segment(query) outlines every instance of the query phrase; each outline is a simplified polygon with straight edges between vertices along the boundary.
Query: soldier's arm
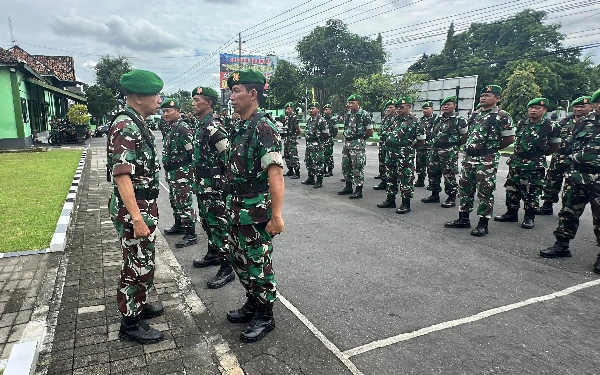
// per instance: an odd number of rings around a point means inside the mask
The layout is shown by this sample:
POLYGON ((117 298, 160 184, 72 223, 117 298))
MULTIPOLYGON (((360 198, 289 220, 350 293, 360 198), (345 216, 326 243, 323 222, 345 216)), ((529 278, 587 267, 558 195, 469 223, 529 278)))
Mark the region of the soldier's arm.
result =
POLYGON ((136 200, 132 182, 130 174, 122 174, 120 175, 114 176, 114 181, 116 182, 119 194, 123 203, 132 219, 135 226, 137 223, 144 222, 136 200))
POLYGON ((182 130, 180 131, 181 141, 183 147, 186 151, 191 159, 193 158, 193 133, 190 126, 186 123, 182 126, 182 130))
POLYGON ((504 149, 514 143, 515 135, 515 131, 513 127, 513 122, 511 117, 507 113, 503 113, 499 118, 499 124, 501 129, 500 134, 502 136, 502 140, 499 147, 500 149, 504 149))
POLYGON ((504 137, 503 138, 499 147, 501 149, 503 149, 509 146, 514 143, 515 136, 513 134, 512 136, 508 136, 504 137))
POLYGON ((374 129, 373 124, 369 116, 365 116, 363 117, 365 132, 365 140, 370 138, 373 134, 374 133, 374 129))
POLYGON ((458 130, 460 137, 459 145, 461 146, 465 144, 468 136, 468 126, 466 121, 463 117, 459 117, 458 122, 458 130))
POLYGON ((549 132, 548 133, 548 143, 550 146, 546 151, 546 155, 550 155, 558 151, 559 148, 562 140, 561 137, 561 130, 559 126, 555 123, 551 123, 551 128, 549 132))

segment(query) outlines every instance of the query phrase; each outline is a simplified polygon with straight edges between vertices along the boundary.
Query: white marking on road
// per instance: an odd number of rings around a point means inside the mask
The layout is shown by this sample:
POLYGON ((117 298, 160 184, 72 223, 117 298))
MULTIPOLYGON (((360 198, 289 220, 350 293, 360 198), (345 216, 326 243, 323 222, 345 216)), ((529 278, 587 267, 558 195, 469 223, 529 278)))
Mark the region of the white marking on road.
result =
POLYGON ((161 182, 159 182, 162 187, 167 191, 169 191, 169 188, 166 186, 161 182))
POLYGON ((284 305, 287 308, 316 336, 354 375, 363 375, 363 373, 349 360, 349 356, 340 351, 340 349, 334 344, 309 321, 305 315, 304 315, 294 306, 286 299, 282 295, 278 293, 278 298, 284 305))
POLYGON ((105 305, 93 305, 95 306, 90 306, 78 308, 78 312, 77 312, 79 315, 82 314, 92 313, 105 311, 105 305))
POLYGON ((595 286, 600 285, 600 279, 576 285, 557 292, 538 297, 531 298, 523 301, 487 310, 471 316, 454 320, 444 322, 427 327, 411 332, 401 334, 384 339, 375 341, 343 352, 342 354, 348 358, 371 351, 378 348, 382 348, 387 346, 439 331, 480 320, 502 313, 517 309, 525 306, 550 300, 568 295, 581 290, 595 286))

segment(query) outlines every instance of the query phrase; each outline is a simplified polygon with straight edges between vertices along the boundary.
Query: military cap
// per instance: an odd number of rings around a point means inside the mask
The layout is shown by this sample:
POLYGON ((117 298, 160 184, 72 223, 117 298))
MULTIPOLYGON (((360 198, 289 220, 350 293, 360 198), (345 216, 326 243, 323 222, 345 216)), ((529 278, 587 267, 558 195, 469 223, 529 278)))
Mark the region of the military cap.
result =
POLYGON ((582 105, 591 104, 592 102, 592 97, 588 96, 583 96, 578 98, 572 102, 572 106, 582 105))
POLYGON ((162 108, 175 108, 179 109, 180 107, 178 100, 177 100, 173 98, 167 98, 162 102, 161 107, 162 108))
POLYGON ((598 89, 592 96, 591 101, 594 103, 600 102, 600 89, 598 89))
POLYGON ((484 87, 481 92, 481 94, 488 93, 496 94, 498 95, 502 93, 502 89, 500 86, 496 85, 490 85, 485 87, 484 87))
POLYGON ((227 82, 230 89, 234 86, 240 84, 259 84, 266 85, 266 79, 263 73, 257 70, 251 69, 246 70, 237 70, 231 73, 229 77, 227 82))
POLYGON ((384 108, 386 108, 391 105, 391 106, 395 106, 395 100, 389 100, 384 104, 384 108))
POLYGON ((320 108, 320 104, 317 102, 312 102, 309 106, 309 108, 320 108))
POLYGON ((350 95, 347 99, 347 102, 354 101, 361 101, 361 96, 358 94, 352 94, 354 95, 350 95))
POLYGON ((397 100, 399 101, 396 101, 395 105, 398 106, 405 104, 413 104, 413 99, 410 97, 402 97, 397 100))
POLYGON ((548 99, 544 98, 535 98, 529 102, 527 106, 530 107, 535 105, 542 106, 547 108, 548 106, 548 99))
POLYGON ((332 108, 332 105, 330 104, 326 104, 322 107, 323 109, 332 108))
POLYGON ((146 70, 135 69, 120 76, 120 86, 127 92, 143 95, 151 95, 159 93, 163 89, 164 83, 160 77, 154 73, 146 70))
POLYGON ((421 108, 426 108, 433 107, 433 102, 429 101, 425 101, 427 102, 422 103, 421 108))
POLYGON ((457 102, 457 97, 454 95, 452 95, 447 97, 442 100, 441 105, 443 105, 449 102, 457 102))
POLYGON ((293 102, 289 102, 285 104, 284 109, 287 108, 292 107, 290 108, 294 108, 294 104, 293 102))
POLYGON ((213 89, 209 87, 197 87, 192 91, 191 96, 193 97, 196 95, 201 95, 209 97, 215 100, 216 101, 218 101, 219 97, 217 92, 213 89))

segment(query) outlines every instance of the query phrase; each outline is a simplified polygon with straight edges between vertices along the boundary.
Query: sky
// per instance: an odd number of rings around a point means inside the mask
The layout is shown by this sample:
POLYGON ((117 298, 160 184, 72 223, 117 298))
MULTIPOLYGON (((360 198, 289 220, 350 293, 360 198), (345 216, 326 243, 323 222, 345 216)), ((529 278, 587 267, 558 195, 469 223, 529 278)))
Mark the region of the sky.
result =
MULTIPOLYGON (((169 94, 181 89, 190 91, 198 85, 218 87, 219 53, 238 53, 238 32, 242 35, 242 53, 256 55, 274 54, 283 59, 298 63, 295 44, 317 26, 324 25, 328 18, 342 19, 353 33, 374 38, 381 31, 385 48, 389 55, 387 66, 394 72, 401 73, 423 53, 438 53, 442 48, 448 27, 453 20, 457 32, 465 30, 471 22, 487 22, 507 17, 526 8, 548 11, 548 23, 560 23, 566 36, 565 45, 583 45, 596 42, 600 33, 596 20, 600 17, 600 0, 547 1, 527 0, 497 0, 486 2, 478 0, 299 0, 293 1, 257 0, 199 0, 188 2, 167 0, 159 1, 130 0, 125 7, 123 1, 111 0, 96 1, 66 0, 19 0, 19 7, 8 0, 0 0, 0 6, 3 10, 0 22, 0 45, 6 49, 13 45, 7 17, 11 16, 13 35, 16 43, 31 54, 74 56, 76 77, 87 84, 95 83, 94 66, 103 54, 127 56, 136 68, 154 71, 165 81, 165 93, 169 94)), ((600 48, 584 50, 596 63, 600 63, 600 48)))

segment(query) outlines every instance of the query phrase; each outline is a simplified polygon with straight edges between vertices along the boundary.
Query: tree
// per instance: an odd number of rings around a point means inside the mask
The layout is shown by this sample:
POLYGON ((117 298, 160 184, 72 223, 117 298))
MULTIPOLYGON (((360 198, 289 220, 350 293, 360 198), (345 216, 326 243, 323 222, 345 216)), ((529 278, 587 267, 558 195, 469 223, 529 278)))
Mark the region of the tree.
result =
POLYGON ((88 109, 86 105, 80 104, 73 104, 69 109, 67 113, 67 117, 70 123, 76 125, 87 125, 89 122, 91 117, 89 113, 88 114, 88 109))
POLYGON ((100 85, 93 85, 91 86, 85 85, 84 88, 85 93, 88 100, 87 104, 89 112, 99 124, 103 117, 109 114, 117 108, 119 104, 115 97, 109 89, 100 85))
POLYGON ((124 74, 134 69, 132 63, 124 56, 113 57, 106 55, 100 59, 95 68, 97 84, 108 88, 116 99, 122 102, 124 99, 124 93, 120 85, 120 77, 124 74))
POLYGON ((305 86, 302 74, 297 66, 285 60, 280 60, 276 69, 269 81, 269 96, 267 100, 270 109, 280 108, 289 102, 295 102, 304 96, 305 86))
POLYGON ((191 91, 180 90, 177 92, 166 96, 170 98, 178 99, 180 107, 182 113, 192 112, 192 102, 191 91))
POLYGON ((515 70, 508 80, 508 83, 502 96, 503 96, 502 102, 507 104, 502 108, 510 113, 516 122, 521 120, 527 118, 527 103, 534 98, 541 97, 541 91, 539 86, 536 82, 533 66, 524 66, 515 70))
POLYGON ((409 96, 417 99, 420 83, 424 80, 425 76, 409 72, 402 75, 394 74, 386 70, 382 73, 375 73, 365 77, 359 77, 355 79, 354 85, 355 91, 361 95, 362 99, 361 106, 366 110, 371 112, 382 111, 384 103, 391 99, 396 99, 402 96, 409 96))

